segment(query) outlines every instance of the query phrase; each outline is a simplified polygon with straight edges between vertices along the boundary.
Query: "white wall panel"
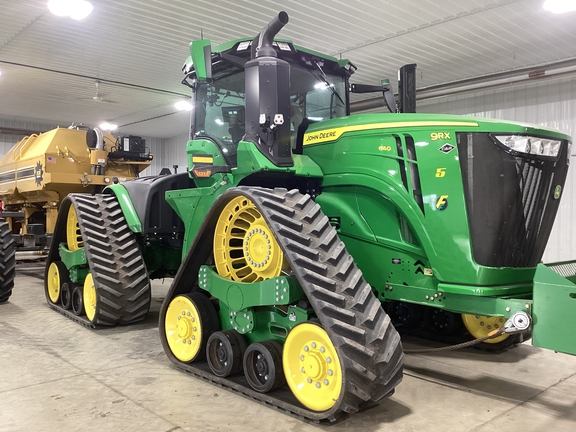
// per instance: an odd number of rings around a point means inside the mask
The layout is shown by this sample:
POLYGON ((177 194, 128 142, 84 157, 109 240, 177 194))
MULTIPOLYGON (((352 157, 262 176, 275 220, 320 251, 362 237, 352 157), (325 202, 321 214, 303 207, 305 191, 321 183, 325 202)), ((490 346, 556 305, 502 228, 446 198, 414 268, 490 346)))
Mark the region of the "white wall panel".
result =
MULTIPOLYGON (((463 114, 532 123, 560 130, 574 137, 576 136, 576 77, 566 77, 561 79, 544 81, 535 81, 529 84, 501 88, 419 102, 418 112, 463 114)), ((560 207, 544 257, 545 262, 576 259, 576 219, 574 210, 576 205, 576 168, 570 167, 560 207)), ((571 163, 575 162, 571 156, 571 163)))

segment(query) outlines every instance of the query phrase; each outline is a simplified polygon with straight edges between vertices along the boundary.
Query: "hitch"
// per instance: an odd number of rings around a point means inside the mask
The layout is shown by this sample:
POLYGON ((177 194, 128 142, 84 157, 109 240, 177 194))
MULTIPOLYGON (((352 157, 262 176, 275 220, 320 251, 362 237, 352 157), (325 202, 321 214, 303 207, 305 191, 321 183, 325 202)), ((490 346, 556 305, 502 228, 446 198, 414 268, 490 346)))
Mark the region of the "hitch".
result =
POLYGON ((505 333, 508 334, 514 334, 526 332, 531 326, 531 317, 525 312, 520 311, 515 313, 508 319, 504 325, 505 333))

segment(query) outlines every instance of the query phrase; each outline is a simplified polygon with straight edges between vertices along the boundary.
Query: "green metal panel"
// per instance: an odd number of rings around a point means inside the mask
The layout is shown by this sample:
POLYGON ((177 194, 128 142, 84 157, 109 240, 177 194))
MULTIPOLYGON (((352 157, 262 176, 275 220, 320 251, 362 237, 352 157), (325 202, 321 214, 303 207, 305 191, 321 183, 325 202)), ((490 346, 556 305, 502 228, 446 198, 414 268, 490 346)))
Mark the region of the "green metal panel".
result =
POLYGON ((200 39, 192 42, 190 46, 190 56, 196 72, 196 77, 200 80, 205 80, 209 77, 207 72, 208 68, 212 66, 206 62, 212 60, 206 54, 206 50, 210 48, 210 40, 206 39, 200 39))
POLYGON ((124 216, 129 227, 133 232, 138 233, 142 233, 142 225, 140 220, 133 205, 130 197, 126 189, 123 185, 119 184, 115 184, 105 188, 105 191, 112 191, 118 200, 124 216))
POLYGON ((61 261, 64 263, 67 269, 70 269, 76 266, 86 265, 87 261, 85 252, 83 248, 81 248, 73 252, 69 251, 65 243, 60 243, 58 249, 61 261))
POLYGON ((576 326, 576 285, 556 273, 541 263, 537 268, 534 283, 534 292, 533 331, 532 335, 533 345, 566 353, 576 354, 576 334, 574 330, 576 326))

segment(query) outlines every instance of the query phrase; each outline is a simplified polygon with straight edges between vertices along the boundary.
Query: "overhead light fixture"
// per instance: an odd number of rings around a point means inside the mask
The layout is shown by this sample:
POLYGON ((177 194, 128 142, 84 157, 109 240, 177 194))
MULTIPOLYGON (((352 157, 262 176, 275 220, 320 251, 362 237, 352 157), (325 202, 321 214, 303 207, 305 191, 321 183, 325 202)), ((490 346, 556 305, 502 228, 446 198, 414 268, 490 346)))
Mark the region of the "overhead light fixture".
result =
POLYGON ((104 122, 99 125, 99 128, 104 131, 113 131, 117 129, 118 127, 118 125, 112 123, 106 122, 104 122))
POLYGON ((174 105, 176 109, 183 111, 190 111, 192 108, 192 106, 190 102, 184 100, 180 100, 182 101, 179 101, 174 105))
POLYGON ((544 9, 553 13, 558 14, 564 13, 576 10, 576 0, 545 0, 543 7, 544 9))
POLYGON ((93 9, 93 5, 89 2, 85 0, 48 0, 48 8, 54 15, 63 17, 68 16, 76 20, 81 20, 87 17, 91 13, 93 9))

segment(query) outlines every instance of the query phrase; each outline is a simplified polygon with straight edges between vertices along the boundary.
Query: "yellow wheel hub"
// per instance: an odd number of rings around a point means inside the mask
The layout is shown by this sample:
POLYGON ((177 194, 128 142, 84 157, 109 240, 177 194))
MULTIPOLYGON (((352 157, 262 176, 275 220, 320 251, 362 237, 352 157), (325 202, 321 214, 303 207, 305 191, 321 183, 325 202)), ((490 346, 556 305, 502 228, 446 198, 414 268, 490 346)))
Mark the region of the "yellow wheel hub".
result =
POLYGON ((327 333, 319 325, 312 323, 305 323, 295 326, 288 335, 283 350, 283 363, 284 371, 288 385, 297 399, 308 408, 315 411, 324 411, 330 409, 338 400, 341 394, 343 377, 338 355, 327 333))
POLYGON ((67 219, 66 228, 66 232, 68 248, 72 252, 77 250, 83 247, 83 243, 80 231, 77 215, 75 208, 72 203, 69 208, 67 219))
POLYGON ((196 358, 202 345, 202 331, 200 315, 196 306, 188 296, 176 296, 170 303, 166 312, 165 325, 165 332, 167 341, 171 351, 176 358, 183 362, 190 362, 196 358))
POLYGON ((83 298, 86 316, 90 321, 94 320, 96 313, 97 298, 96 291, 93 278, 91 273, 87 274, 84 284, 83 293, 83 298))
MULTIPOLYGON (((490 333, 498 330, 504 327, 506 320, 504 317, 492 316, 493 317, 466 314, 462 314, 462 318, 465 326, 468 331, 473 337, 478 338, 485 337, 490 333)), ((504 341, 509 337, 509 334, 504 334, 495 338, 485 340, 484 342, 494 344, 504 341)))
POLYGON ((61 269, 57 262, 52 262, 49 267, 48 271, 47 282, 48 295, 52 303, 57 303, 59 299, 61 290, 61 286, 64 281, 63 280, 61 269))
POLYGON ((272 232, 264 220, 260 212, 248 198, 240 196, 231 200, 222 211, 216 225, 214 240, 214 250, 215 262, 218 273, 225 278, 243 282, 257 282, 278 276, 286 266, 283 254, 272 232))

